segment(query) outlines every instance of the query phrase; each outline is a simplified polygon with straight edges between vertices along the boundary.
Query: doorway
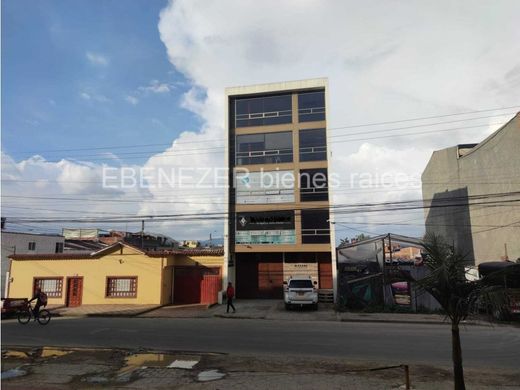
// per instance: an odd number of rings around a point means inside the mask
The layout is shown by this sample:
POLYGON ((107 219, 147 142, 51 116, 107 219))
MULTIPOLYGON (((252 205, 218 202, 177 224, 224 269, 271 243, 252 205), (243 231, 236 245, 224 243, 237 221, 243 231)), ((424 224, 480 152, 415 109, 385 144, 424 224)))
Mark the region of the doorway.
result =
POLYGON ((67 286, 66 307, 73 307, 80 306, 82 302, 83 278, 84 277, 68 277, 67 280, 67 286))

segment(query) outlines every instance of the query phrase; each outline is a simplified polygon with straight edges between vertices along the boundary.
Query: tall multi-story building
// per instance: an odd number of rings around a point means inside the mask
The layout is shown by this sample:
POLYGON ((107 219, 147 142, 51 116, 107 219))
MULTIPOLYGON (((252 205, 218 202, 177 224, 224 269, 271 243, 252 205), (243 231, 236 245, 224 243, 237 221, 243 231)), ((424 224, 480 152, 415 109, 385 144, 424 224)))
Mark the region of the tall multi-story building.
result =
POLYGON ((283 283, 291 276, 311 276, 318 286, 322 300, 332 300, 336 289, 336 262, 332 216, 330 206, 331 195, 329 187, 327 127, 327 79, 313 79, 308 80, 227 88, 227 148, 226 155, 229 174, 228 206, 224 237, 225 253, 224 281, 232 281, 236 286, 237 298, 281 298, 283 294, 283 283))

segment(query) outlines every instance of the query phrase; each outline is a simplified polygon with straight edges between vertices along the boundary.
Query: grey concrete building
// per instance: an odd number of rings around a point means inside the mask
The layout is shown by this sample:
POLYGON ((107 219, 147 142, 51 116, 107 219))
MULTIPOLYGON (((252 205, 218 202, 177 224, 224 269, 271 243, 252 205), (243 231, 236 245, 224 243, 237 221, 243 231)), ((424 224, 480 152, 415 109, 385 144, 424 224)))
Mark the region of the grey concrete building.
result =
POLYGON ((454 146, 434 152, 422 175, 422 186, 425 215, 426 232, 442 235, 460 251, 476 264, 487 261, 508 259, 513 261, 520 258, 520 112, 515 117, 480 143, 454 146))
POLYGON ((10 277, 9 273, 10 265, 10 261, 9 256, 15 254, 37 254, 60 253, 64 251, 64 236, 53 234, 45 234, 29 233, 1 230, 1 291, 2 297, 8 296, 7 291, 10 277))

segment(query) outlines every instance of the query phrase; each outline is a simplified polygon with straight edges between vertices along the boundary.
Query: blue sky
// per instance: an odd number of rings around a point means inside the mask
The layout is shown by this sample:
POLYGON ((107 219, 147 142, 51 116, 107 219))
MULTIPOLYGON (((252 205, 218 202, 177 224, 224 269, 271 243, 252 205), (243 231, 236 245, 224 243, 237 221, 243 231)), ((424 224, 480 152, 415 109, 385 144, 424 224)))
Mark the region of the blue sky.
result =
MULTIPOLYGON (((74 0, 3 0, 2 5, 2 215, 23 220, 63 217, 84 218, 95 215, 153 215, 222 212, 225 199, 223 189, 158 188, 108 189, 101 187, 103 165, 150 170, 219 167, 224 166, 225 87, 322 77, 329 78, 328 123, 331 137, 329 171, 340 176, 342 185, 332 193, 334 204, 421 200, 420 176, 433 151, 462 143, 478 143, 512 117, 520 108, 520 31, 518 27, 519 1, 484 2, 443 0, 435 2, 330 1, 314 0, 219 0, 74 0), (377 126, 373 123, 434 116, 459 120, 456 125, 439 123, 440 119, 405 122, 415 128, 399 130, 403 123, 377 126), (374 179, 369 189, 360 187, 359 175, 368 175, 374 179), (383 176, 397 179, 389 188, 377 180, 383 176), (449 116, 444 115, 484 109, 484 114, 449 116)), ((406 213, 370 213, 338 216, 337 237, 368 231, 373 234, 391 232, 419 236, 424 232, 423 210, 406 213)), ((223 220, 183 221, 150 222, 148 229, 180 239, 207 238, 210 232, 222 233, 223 220)), ((94 227, 139 230, 141 225, 98 223, 94 227)), ((75 223, 55 224, 51 228, 78 227, 75 223)), ((37 229, 49 229, 51 225, 40 224, 37 229)))
MULTIPOLYGON (((180 131, 194 129, 197 123, 196 116, 180 107, 180 99, 189 86, 183 77, 169 62, 157 28, 160 10, 166 5, 166 1, 158 0, 107 1, 5 0, 2 6, 2 149, 18 161, 39 152, 51 161, 64 157, 84 155, 88 160, 98 161, 104 156, 94 156, 100 151, 70 152, 46 152, 50 150, 98 147, 102 145, 125 145, 157 143, 170 144, 180 131)), ((131 156, 126 161, 139 164, 144 158, 131 156)), ((143 150, 157 150, 156 146, 143 150)))

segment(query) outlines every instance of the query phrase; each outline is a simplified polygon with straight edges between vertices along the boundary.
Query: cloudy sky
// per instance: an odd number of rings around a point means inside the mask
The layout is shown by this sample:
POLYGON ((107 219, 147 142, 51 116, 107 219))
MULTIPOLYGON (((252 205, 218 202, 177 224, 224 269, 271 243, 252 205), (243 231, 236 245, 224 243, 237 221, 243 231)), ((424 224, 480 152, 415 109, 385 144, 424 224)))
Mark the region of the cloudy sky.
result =
MULTIPOLYGON (((103 169, 124 168, 152 170, 190 168, 224 167, 223 145, 225 104, 224 87, 320 77, 329 79, 329 131, 332 154, 330 170, 341 178, 333 197, 336 204, 421 199, 420 176, 433 150, 458 144, 479 142, 520 110, 520 3, 516 1, 448 1, 426 2, 379 1, 187 1, 139 0, 126 1, 4 0, 2 4, 2 215, 11 218, 78 218, 218 212, 224 209, 222 188, 103 188, 103 169), (363 180, 370 176, 370 188, 363 180)), ((362 232, 394 232, 415 235, 423 233, 422 211, 337 215, 337 237, 352 236, 362 232)), ((209 220, 149 222, 147 230, 165 233, 179 239, 222 236, 223 221, 209 220)), ((62 227, 81 226, 74 222, 51 224, 20 222, 12 228, 57 231, 62 227)), ((138 231, 139 223, 98 223, 80 225, 138 231)))

